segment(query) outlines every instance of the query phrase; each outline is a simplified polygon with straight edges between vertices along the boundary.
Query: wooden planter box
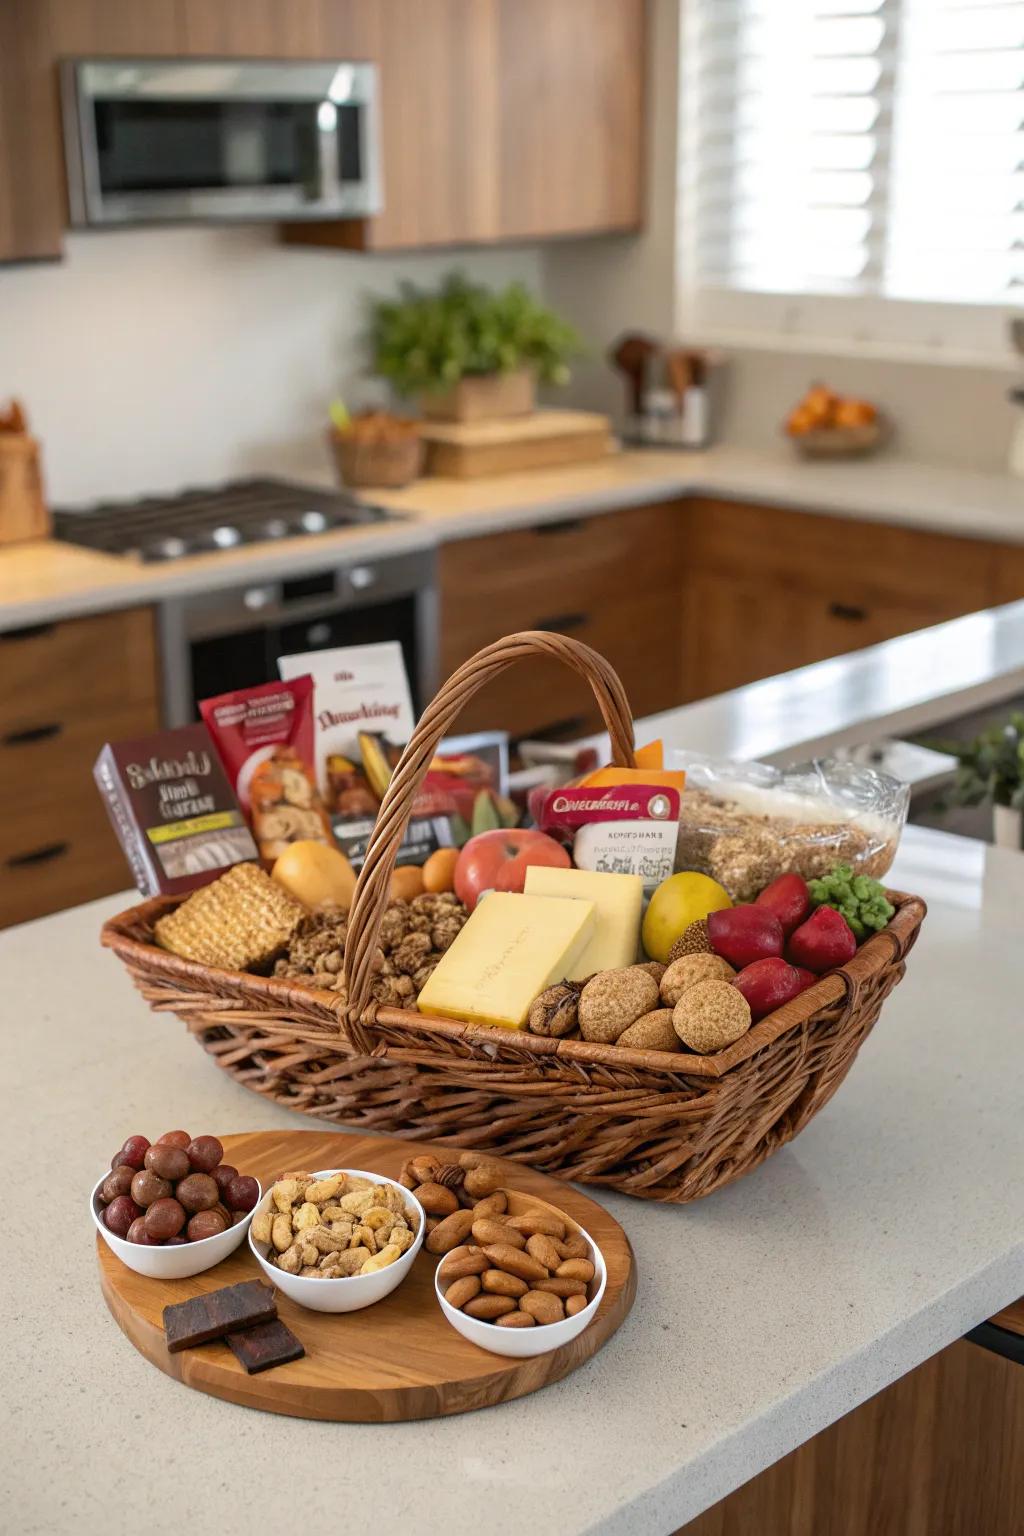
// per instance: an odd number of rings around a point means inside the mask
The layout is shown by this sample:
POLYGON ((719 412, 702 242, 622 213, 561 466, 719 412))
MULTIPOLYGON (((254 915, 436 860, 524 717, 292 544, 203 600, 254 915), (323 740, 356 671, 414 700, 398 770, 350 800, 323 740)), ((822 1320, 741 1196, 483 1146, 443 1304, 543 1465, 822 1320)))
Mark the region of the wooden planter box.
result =
POLYGON ((423 396, 420 403, 423 415, 430 420, 466 422, 531 414, 535 407, 535 382, 533 373, 527 368, 506 373, 466 376, 448 391, 423 396))

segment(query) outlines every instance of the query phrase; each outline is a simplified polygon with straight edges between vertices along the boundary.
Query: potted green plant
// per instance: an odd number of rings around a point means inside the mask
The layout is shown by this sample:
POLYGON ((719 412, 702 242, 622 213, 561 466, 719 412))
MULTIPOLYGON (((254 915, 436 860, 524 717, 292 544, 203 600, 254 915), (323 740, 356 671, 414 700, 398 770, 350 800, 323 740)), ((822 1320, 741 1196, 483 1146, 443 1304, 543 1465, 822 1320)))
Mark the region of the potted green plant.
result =
POLYGON ((582 350, 579 336, 569 324, 533 298, 520 282, 495 292, 456 273, 449 275, 435 292, 404 282, 397 299, 377 301, 372 310, 370 337, 373 371, 388 379, 400 396, 418 396, 423 413, 431 419, 465 421, 488 417, 526 414, 533 410, 535 381, 563 385, 569 380, 568 361, 582 350))
POLYGON ((945 741, 928 744, 957 757, 958 766, 953 784, 945 799, 947 803, 968 806, 979 805, 990 799, 993 807, 993 834, 996 845, 1021 849, 1024 844, 1022 829, 1024 807, 1024 713, 1014 711, 1005 723, 985 730, 969 742, 945 741))

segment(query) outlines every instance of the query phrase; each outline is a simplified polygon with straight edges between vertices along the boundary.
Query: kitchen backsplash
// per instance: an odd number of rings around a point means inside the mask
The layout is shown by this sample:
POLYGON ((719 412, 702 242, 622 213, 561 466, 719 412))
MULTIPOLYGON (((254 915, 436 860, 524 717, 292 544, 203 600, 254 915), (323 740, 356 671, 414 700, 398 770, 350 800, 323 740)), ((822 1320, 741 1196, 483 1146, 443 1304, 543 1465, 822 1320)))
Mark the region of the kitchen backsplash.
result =
POLYGON ((24 401, 43 447, 47 494, 54 505, 166 490, 259 472, 304 475, 316 464, 330 471, 324 435, 327 405, 333 396, 380 398, 380 385, 362 376, 366 297, 393 290, 399 280, 432 281, 455 266, 490 284, 519 279, 536 288, 540 281, 540 257, 534 248, 381 257, 291 249, 279 244, 273 229, 131 231, 68 236, 66 261, 0 269, 0 399, 12 392, 24 401))

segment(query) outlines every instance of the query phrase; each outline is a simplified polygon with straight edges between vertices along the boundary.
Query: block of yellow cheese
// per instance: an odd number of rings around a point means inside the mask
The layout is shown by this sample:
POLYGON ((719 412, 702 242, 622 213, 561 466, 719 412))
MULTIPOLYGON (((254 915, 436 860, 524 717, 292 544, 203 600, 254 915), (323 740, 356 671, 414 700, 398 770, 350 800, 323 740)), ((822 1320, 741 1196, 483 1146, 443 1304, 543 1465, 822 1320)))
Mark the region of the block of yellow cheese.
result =
POLYGON ((579 979, 607 969, 615 969, 631 965, 636 961, 639 946, 643 888, 643 877, 634 874, 597 872, 543 866, 530 866, 527 871, 525 886, 528 895, 575 898, 592 902, 597 910, 593 936, 573 968, 564 973, 571 979, 579 979))
POLYGON ((418 999, 418 1009, 426 1014, 518 1029, 525 1024, 531 1003, 543 989, 573 973, 595 930, 595 909, 592 901, 514 893, 493 892, 481 900, 429 978, 418 999))

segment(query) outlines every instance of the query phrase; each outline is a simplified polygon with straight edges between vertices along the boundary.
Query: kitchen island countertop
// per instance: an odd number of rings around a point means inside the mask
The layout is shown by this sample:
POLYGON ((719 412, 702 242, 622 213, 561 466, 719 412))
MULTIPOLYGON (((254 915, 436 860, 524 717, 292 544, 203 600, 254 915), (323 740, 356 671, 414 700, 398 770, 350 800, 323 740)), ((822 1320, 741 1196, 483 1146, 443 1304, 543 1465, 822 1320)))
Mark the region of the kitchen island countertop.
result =
MULTIPOLYGON (((1024 483, 1005 475, 955 470, 888 457, 856 462, 802 462, 781 445, 777 452, 761 453, 723 445, 700 453, 634 449, 593 462, 552 470, 474 480, 425 479, 401 492, 366 492, 366 498, 405 514, 402 520, 305 538, 242 546, 233 551, 144 565, 47 540, 0 548, 0 631, 254 581, 267 580, 439 545, 446 541, 693 495, 718 496, 1003 542, 1024 543, 1024 483)), ((303 478, 309 484, 331 485, 325 464, 317 462, 303 478)))
POLYGON ((335 1425, 271 1417, 191 1392, 150 1366, 120 1333, 101 1302, 87 1195, 113 1144, 132 1130, 156 1134, 171 1124, 222 1132, 308 1123, 224 1077, 172 1016, 150 1014, 113 956, 98 948, 99 924, 129 898, 109 899, 0 934, 0 1076, 6 1085, 6 1165, 46 1162, 62 1170, 58 1233, 46 1268, 23 1248, 2 1269, 7 1338, 0 1402, 3 1507, 21 1536, 136 1536, 140 1519, 153 1536, 240 1536, 273 1519, 275 1488, 319 1530, 356 1505, 361 1474, 372 1468, 373 1503, 391 1531, 500 1536, 540 1533, 663 1536, 1024 1292, 1024 1118, 1019 1000, 1024 990, 1019 915, 1024 898, 1024 859, 1013 853, 911 827, 890 879, 925 896, 932 907, 907 971, 842 1089, 799 1138, 742 1181, 690 1207, 664 1207, 594 1191, 624 1226, 636 1250, 640 1290, 630 1318, 594 1360, 559 1384, 514 1403, 447 1420, 401 1425, 335 1425))

